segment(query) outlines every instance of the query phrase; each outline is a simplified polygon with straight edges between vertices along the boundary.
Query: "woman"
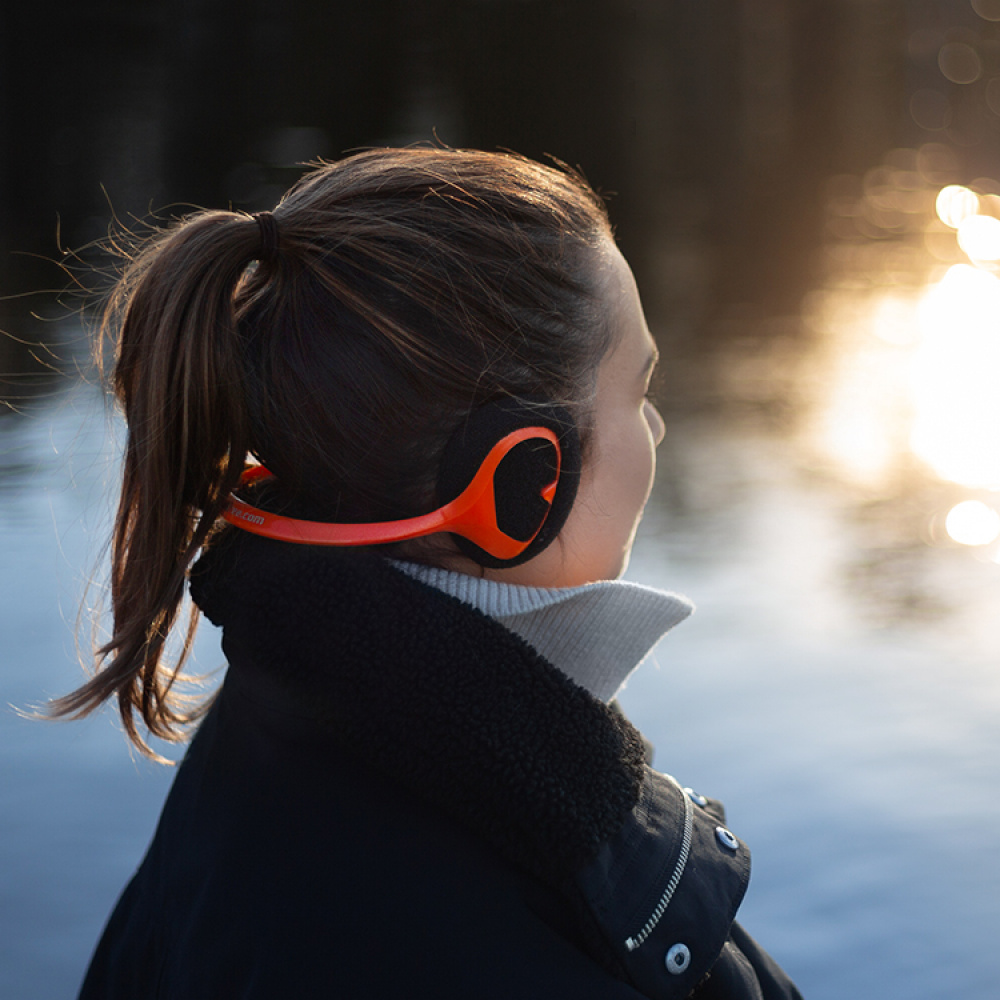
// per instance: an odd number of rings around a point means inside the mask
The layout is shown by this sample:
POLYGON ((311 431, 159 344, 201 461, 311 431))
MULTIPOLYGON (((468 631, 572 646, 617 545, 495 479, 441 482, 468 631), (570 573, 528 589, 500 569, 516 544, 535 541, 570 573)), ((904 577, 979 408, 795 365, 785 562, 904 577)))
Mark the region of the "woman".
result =
POLYGON ((145 860, 113 912, 84 983, 81 997, 688 997, 798 997, 795 987, 733 920, 750 874, 747 850, 725 827, 720 807, 646 766, 641 736, 608 702, 653 644, 691 610, 683 599, 619 581, 651 486, 663 421, 646 394, 656 357, 630 270, 614 244, 603 204, 577 175, 511 156, 435 148, 366 152, 309 172, 271 213, 200 212, 158 235, 126 269, 107 318, 119 344, 113 381, 130 433, 112 552, 114 630, 95 678, 56 705, 58 714, 83 714, 116 695, 129 737, 180 738, 201 717, 145 860), (197 609, 222 627, 229 671, 210 707, 185 703, 163 652, 188 580, 197 609))

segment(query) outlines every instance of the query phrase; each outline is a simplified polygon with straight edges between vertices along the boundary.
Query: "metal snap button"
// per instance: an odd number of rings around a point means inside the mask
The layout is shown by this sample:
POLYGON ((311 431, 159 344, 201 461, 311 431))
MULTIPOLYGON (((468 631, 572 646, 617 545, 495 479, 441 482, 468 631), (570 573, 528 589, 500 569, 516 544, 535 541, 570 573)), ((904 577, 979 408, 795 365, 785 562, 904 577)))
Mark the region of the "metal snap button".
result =
POLYGON ((717 826, 715 832, 717 839, 722 846, 731 851, 735 851, 739 848, 739 843, 737 839, 732 833, 722 826, 717 826))
POLYGON ((705 807, 707 805, 708 801, 706 797, 696 792, 691 787, 685 787, 683 790, 684 792, 692 802, 701 807, 705 807))
POLYGON ((665 958, 665 964, 668 972, 675 975, 679 975, 686 971, 690 964, 691 959, 691 955, 690 951, 686 945, 682 943, 676 943, 668 951, 665 958))

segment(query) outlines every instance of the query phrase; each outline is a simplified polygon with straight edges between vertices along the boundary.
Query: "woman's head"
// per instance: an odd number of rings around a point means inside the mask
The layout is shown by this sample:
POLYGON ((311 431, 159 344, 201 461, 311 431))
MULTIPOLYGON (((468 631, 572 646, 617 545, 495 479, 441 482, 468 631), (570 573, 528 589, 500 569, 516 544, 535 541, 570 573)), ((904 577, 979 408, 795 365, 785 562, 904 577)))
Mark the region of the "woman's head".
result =
POLYGON ((512 156, 430 149, 372 151, 314 170, 292 189, 275 210, 277 250, 246 275, 235 295, 235 315, 243 356, 249 450, 273 471, 283 497, 319 517, 342 521, 390 520, 422 514, 434 506, 438 462, 449 436, 474 406, 503 397, 546 400, 570 407, 585 434, 595 369, 610 347, 610 333, 597 289, 597 249, 610 235, 602 204, 576 176, 512 156))
POLYGON ((626 569, 636 530, 651 490, 655 468, 655 452, 666 431, 661 416, 649 397, 649 385, 659 353, 648 330, 634 277, 625 259, 609 239, 601 246, 595 270, 596 286, 612 335, 612 345, 597 369, 593 402, 588 415, 589 445, 573 507, 554 544, 523 565, 500 571, 486 571, 510 582, 538 586, 569 586, 618 577, 626 569))
POLYGON ((131 712, 138 709, 154 733, 169 736, 182 717, 168 704, 173 675, 159 667, 163 642, 176 617, 187 568, 214 526, 248 454, 261 459, 276 476, 274 501, 309 517, 343 522, 412 517, 433 508, 438 461, 450 435, 473 408, 495 399, 541 400, 567 407, 580 430, 586 479, 598 372, 622 326, 608 302, 608 256, 615 254, 603 203, 577 175, 510 155, 438 149, 372 150, 313 170, 297 183, 264 222, 233 212, 199 212, 157 235, 130 263, 111 303, 108 323, 119 340, 114 382, 129 428, 121 502, 114 540, 112 586, 116 633, 102 651, 104 670, 61 705, 64 712, 85 711, 117 692, 131 734, 131 712))

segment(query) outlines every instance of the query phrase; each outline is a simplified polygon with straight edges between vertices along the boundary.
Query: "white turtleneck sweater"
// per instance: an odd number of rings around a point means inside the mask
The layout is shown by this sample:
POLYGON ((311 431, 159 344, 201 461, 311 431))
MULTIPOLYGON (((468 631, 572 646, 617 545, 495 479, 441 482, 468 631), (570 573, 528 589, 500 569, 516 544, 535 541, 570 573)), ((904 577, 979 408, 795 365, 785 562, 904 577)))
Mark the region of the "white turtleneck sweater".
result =
POLYGON ((488 615, 525 640, 556 667, 597 698, 608 703, 663 636, 694 611, 692 603, 682 596, 625 581, 604 581, 571 588, 541 588, 501 583, 415 563, 393 562, 401 571, 425 584, 449 594, 488 615))

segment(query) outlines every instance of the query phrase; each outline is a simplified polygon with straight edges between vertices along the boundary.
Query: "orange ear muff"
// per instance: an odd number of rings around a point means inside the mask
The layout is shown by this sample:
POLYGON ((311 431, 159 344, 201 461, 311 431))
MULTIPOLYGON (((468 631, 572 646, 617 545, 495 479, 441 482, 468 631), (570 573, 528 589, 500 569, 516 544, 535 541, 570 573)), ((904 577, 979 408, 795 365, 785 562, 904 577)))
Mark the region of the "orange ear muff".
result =
MULTIPOLYGON (((361 546, 402 541, 445 531, 455 534, 488 555, 490 565, 507 565, 520 560, 541 531, 555 498, 562 465, 562 450, 559 436, 550 426, 520 426, 506 434, 493 445, 468 484, 457 497, 430 513, 416 517, 387 522, 338 524, 302 520, 271 513, 253 506, 232 494, 222 516, 227 522, 249 532, 266 537, 295 543, 334 546, 361 546), (527 442, 534 442, 554 451, 554 476, 538 490, 537 495, 545 504, 542 518, 526 538, 513 537, 499 524, 496 485, 498 471, 511 452, 527 442)), ((272 476, 263 466, 253 466, 244 471, 239 484, 245 486, 272 476)))

